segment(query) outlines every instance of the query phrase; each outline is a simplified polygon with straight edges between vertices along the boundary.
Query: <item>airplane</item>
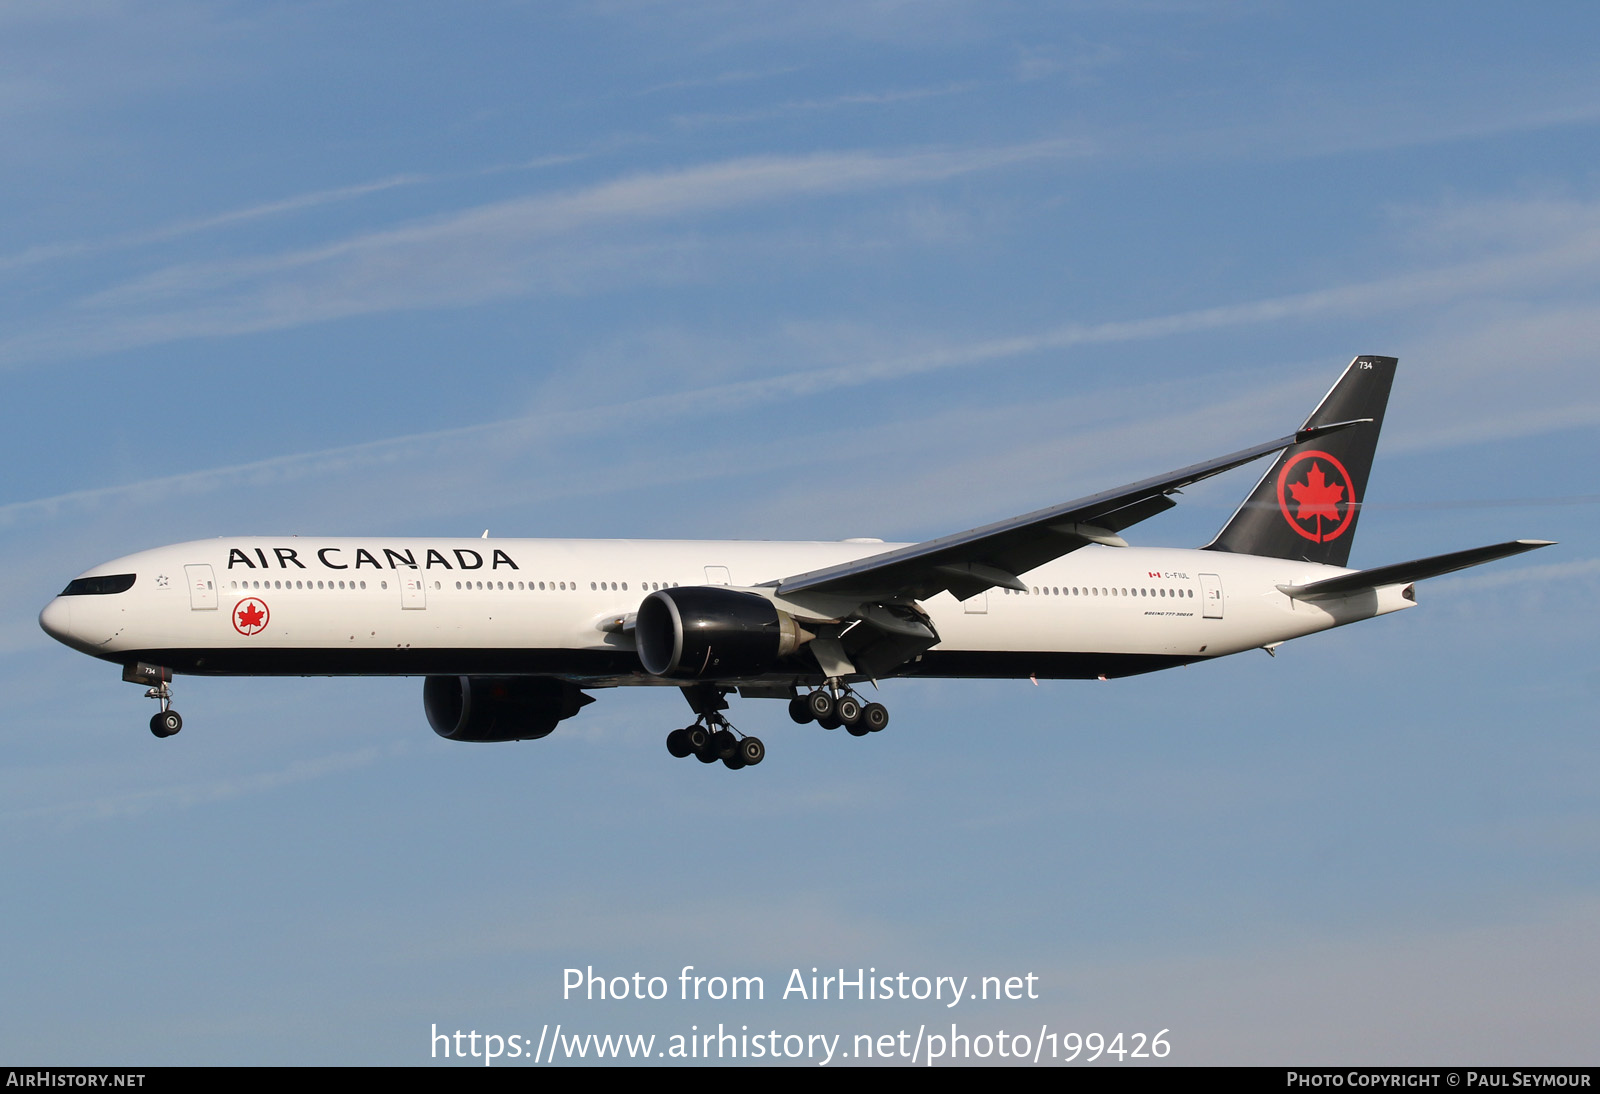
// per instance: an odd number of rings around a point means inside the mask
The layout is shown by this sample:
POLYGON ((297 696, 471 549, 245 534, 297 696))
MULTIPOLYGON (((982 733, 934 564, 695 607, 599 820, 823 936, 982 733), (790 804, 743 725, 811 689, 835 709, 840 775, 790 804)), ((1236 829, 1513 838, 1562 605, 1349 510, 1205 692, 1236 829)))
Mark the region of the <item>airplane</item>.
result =
POLYGON ((1415 606, 1414 582, 1549 545, 1552 541, 1518 540, 1360 570, 1346 567, 1397 362, 1393 357, 1359 356, 1295 433, 1139 482, 923 543, 571 540, 243 537, 191 542, 143 551, 92 568, 72 581, 40 614, 43 630, 76 650, 116 664, 160 704, 149 728, 164 739, 184 724, 172 705, 173 674, 423 676, 423 712, 436 733, 452 741, 493 742, 542 738, 595 699, 588 691, 634 684, 678 687, 697 718, 666 737, 670 754, 739 769, 761 763, 766 745, 728 722, 728 696, 787 699, 792 720, 863 736, 888 726, 888 709, 857 694, 857 685, 895 677, 1110 679, 1210 660, 1415 606), (1120 533, 1178 504, 1171 497, 1192 484, 1276 452, 1277 458, 1216 537, 1199 549, 1132 548, 1120 533))

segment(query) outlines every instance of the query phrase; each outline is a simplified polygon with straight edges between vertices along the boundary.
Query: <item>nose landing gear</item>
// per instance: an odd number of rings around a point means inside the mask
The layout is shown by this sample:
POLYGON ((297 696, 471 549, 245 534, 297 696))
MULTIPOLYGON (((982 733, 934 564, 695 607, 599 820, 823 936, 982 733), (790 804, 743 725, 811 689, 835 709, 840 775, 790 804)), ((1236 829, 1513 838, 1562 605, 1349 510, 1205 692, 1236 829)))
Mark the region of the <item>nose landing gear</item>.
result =
POLYGON ((176 734, 181 730, 183 723, 181 716, 171 708, 172 693, 170 688, 171 670, 164 667, 141 663, 135 663, 124 666, 123 681, 142 684, 152 684, 145 693, 145 697, 159 700, 161 708, 149 721, 151 733, 158 738, 165 738, 176 734))

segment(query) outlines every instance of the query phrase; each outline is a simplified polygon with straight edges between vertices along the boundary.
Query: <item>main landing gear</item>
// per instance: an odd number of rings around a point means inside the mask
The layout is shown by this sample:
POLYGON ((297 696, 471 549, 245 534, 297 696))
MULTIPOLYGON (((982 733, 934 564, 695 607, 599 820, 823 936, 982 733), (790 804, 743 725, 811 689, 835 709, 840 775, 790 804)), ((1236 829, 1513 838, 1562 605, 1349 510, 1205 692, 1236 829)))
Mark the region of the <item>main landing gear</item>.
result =
MULTIPOLYGON (((695 723, 669 733, 666 742, 668 750, 675 758, 694 757, 706 765, 720 761, 727 767, 735 770, 760 763, 765 758, 765 747, 758 738, 741 735, 727 720, 723 713, 728 707, 726 696, 733 689, 710 684, 701 684, 680 688, 697 716, 695 723)), ((852 736, 860 737, 884 729, 890 720, 888 710, 878 702, 866 702, 834 678, 812 692, 793 697, 789 703, 790 717, 798 723, 816 722, 829 731, 844 726, 852 736)))
POLYGON ((889 713, 882 704, 874 702, 865 703, 848 688, 842 688, 834 681, 824 687, 792 699, 789 705, 790 716, 797 723, 804 724, 814 721, 828 731, 844 726, 850 734, 858 737, 884 729, 889 721, 889 713))
POLYGON ((673 730, 667 737, 667 749, 673 756, 680 759, 693 755, 702 763, 711 764, 720 760, 727 769, 736 770, 761 763, 765 756, 765 746, 758 737, 740 735, 721 712, 727 709, 726 690, 704 685, 681 688, 690 706, 698 716, 695 723, 682 729, 673 730))
POLYGON ((697 722, 687 727, 671 731, 667 737, 667 749, 674 757, 683 758, 693 755, 703 763, 709 764, 720 760, 727 768, 735 770, 758 764, 765 758, 765 748, 760 739, 752 736, 739 737, 734 729, 724 721, 715 722, 708 725, 697 722))

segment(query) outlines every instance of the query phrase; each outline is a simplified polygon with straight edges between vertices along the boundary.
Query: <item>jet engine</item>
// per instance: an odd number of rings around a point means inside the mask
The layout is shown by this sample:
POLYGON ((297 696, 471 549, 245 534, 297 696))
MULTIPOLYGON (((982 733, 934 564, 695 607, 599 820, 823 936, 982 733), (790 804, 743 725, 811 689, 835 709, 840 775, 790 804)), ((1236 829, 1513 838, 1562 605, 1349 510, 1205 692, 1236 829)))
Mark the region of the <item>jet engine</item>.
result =
POLYGON ((637 649, 645 671, 657 676, 687 680, 729 679, 759 675, 773 669, 779 660, 793 653, 815 636, 761 595, 717 586, 693 586, 663 589, 647 596, 638 609, 634 630, 637 649))
POLYGON ((425 681, 423 699, 428 722, 439 736, 456 741, 493 742, 543 738, 553 731, 559 721, 571 717, 594 699, 569 682, 548 677, 428 676, 425 681))

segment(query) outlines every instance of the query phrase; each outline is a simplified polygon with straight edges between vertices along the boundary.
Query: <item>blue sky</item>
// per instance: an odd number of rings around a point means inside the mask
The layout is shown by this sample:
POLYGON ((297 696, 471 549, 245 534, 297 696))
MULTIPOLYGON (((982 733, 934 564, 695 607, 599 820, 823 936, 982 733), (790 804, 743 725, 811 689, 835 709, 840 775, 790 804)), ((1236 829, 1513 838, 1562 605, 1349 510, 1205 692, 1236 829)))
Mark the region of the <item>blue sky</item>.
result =
MULTIPOLYGON (((452 5, 1 2, 0 443, 6 724, 2 1058, 33 1063, 419 1063, 441 1030, 682 1033, 722 1021, 790 1032, 884 1033, 957 1019, 965 1030, 1169 1031, 1176 1062, 1592 1062, 1600 966, 1600 812, 1596 800, 1596 425, 1600 420, 1600 87, 1590 6, 1185 4, 575 2, 452 5), (779 703, 740 703, 736 723, 768 741, 768 763, 739 775, 670 760, 661 741, 688 713, 672 692, 608 693, 544 742, 462 747, 427 730, 417 680, 179 680, 183 735, 155 742, 137 689, 41 633, 36 612, 77 572, 131 550, 221 533, 922 539, 1052 503, 1281 435, 1359 352, 1402 358, 1353 564, 1371 565, 1524 536, 1561 546, 1420 586, 1421 609, 1253 655, 1115 683, 886 682, 894 725, 867 740, 792 726, 779 703), (772 1000, 793 967, 1039 977, 1040 999, 952 1012, 918 1003, 827 1005, 772 1000), (769 1001, 745 1005, 563 1002, 563 968, 673 977, 683 967, 767 978, 769 1001)), ((1206 542, 1260 473, 1252 467, 1206 483, 1132 537, 1147 545, 1206 542)))

